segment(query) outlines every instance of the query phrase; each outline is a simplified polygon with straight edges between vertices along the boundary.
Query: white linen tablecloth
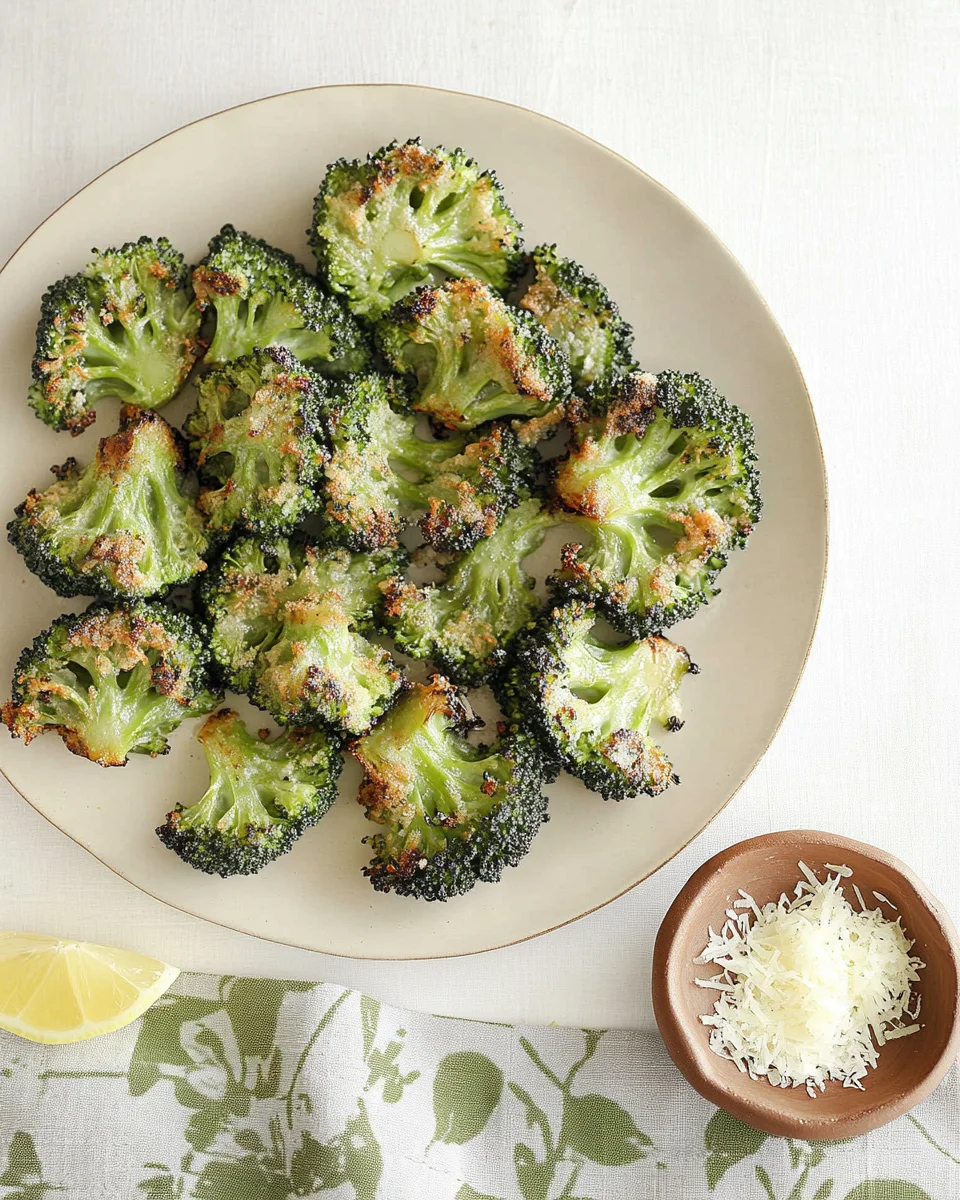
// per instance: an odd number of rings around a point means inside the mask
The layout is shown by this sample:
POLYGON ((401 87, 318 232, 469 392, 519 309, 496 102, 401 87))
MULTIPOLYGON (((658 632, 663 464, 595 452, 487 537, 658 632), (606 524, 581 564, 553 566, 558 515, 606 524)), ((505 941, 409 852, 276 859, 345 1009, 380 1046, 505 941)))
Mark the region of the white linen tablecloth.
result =
POLYGON ((624 898, 565 930, 492 955, 452 961, 381 964, 332 959, 231 934, 147 899, 70 842, 1 785, 0 927, 41 930, 138 948, 194 970, 325 980, 416 1009, 492 1019, 605 1027, 652 1027, 647 978, 653 938, 663 912, 689 873, 716 849, 774 828, 820 827, 880 844, 909 861, 955 913, 959 910, 956 711, 960 700, 956 448, 960 443, 958 304, 960 247, 960 10, 954 0, 508 0, 474 2, 264 0, 0 0, 0 261, 53 209, 114 161, 186 122, 257 96, 322 83, 385 81, 421 83, 484 94, 529 106, 575 126, 636 162, 687 201, 737 254, 780 320, 807 376, 824 440, 831 490, 831 563, 819 634, 799 693, 776 742, 734 803, 676 860, 624 898))

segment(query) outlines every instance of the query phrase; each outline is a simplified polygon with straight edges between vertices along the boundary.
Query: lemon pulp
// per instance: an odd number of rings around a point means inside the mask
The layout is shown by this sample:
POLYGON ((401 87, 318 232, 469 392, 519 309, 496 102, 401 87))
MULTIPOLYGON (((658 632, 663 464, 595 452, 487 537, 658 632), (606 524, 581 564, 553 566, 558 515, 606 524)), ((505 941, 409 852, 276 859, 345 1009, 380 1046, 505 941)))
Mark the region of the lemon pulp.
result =
POLYGON ((70 1043, 114 1031, 132 1022, 165 993, 180 973, 178 968, 141 954, 90 943, 80 943, 34 933, 0 932, 0 1028, 42 1043, 70 1043))

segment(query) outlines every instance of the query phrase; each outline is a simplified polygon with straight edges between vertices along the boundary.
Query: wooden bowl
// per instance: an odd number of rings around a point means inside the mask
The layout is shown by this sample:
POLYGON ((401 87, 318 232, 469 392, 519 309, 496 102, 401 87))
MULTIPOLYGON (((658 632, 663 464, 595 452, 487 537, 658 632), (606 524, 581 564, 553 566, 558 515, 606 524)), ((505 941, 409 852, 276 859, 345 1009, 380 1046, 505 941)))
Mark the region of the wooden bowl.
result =
POLYGON ((958 963, 960 944, 949 916, 911 870, 890 854, 860 842, 817 831, 777 832, 743 841, 716 855, 696 871, 678 895, 660 927, 654 950, 652 989, 655 1017, 670 1055, 690 1084, 711 1102, 747 1124, 769 1134, 800 1139, 832 1140, 862 1134, 903 1115, 935 1090, 960 1052, 960 1002, 958 998, 958 963), (914 952, 926 965, 914 990, 923 997, 919 1020, 923 1028, 914 1035, 887 1043, 881 1050, 877 1067, 863 1080, 864 1091, 828 1082, 826 1091, 810 1098, 804 1087, 780 1089, 762 1079, 754 1080, 708 1048, 708 1032, 699 1019, 712 1011, 716 993, 694 985, 694 979, 717 973, 714 964, 694 965, 708 940, 708 925, 719 931, 725 920, 724 914, 743 888, 761 905, 792 891, 801 874, 796 863, 801 859, 823 879, 826 863, 848 865, 854 873, 844 893, 857 906, 851 885, 856 882, 869 906, 876 890, 897 906, 898 914, 881 905, 889 917, 899 915, 908 937, 915 940, 914 952))

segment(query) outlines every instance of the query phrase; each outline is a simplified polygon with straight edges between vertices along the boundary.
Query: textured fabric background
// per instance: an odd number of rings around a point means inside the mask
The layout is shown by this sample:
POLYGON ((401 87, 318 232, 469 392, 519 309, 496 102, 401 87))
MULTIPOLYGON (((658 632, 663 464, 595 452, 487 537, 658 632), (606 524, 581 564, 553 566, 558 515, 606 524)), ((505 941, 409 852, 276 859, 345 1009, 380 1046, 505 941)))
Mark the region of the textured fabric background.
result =
POLYGON ((563 1029, 529 1029, 425 1016, 383 1006, 369 998, 333 985, 186 975, 140 1021, 115 1034, 68 1047, 39 1047, 0 1033, 0 1195, 6 1200, 131 1200, 287 1200, 308 1194, 342 1200, 688 1200, 715 1194, 717 1200, 955 1200, 960 1193, 957 1072, 916 1112, 871 1135, 842 1143, 813 1143, 767 1138, 709 1106, 686 1087, 654 1034, 563 1029))
MULTIPOLYGON (((737 839, 779 827, 818 826, 878 843, 905 857, 956 913, 960 908, 957 811, 952 794, 960 766, 955 716, 960 698, 955 446, 960 442, 958 310, 960 231, 960 9, 954 0, 550 0, 351 0, 151 0, 0 0, 0 260, 55 206, 121 156, 189 120, 260 95, 321 83, 395 80, 444 86, 516 101, 568 122, 627 156, 675 191, 712 225, 757 281, 796 349, 814 398, 828 461, 832 516, 831 563, 820 631, 804 680, 781 734, 747 787, 708 831, 653 879, 617 903, 554 935, 486 957, 442 963, 378 964, 331 960, 233 935, 162 907, 115 878, 4 789, 0 887, 0 927, 33 928, 139 948, 195 969, 331 980, 416 1009, 537 1023, 653 1027, 648 998, 649 957, 658 920, 685 878, 710 854, 737 839)), ((184 197, 203 180, 184 180, 184 197)))

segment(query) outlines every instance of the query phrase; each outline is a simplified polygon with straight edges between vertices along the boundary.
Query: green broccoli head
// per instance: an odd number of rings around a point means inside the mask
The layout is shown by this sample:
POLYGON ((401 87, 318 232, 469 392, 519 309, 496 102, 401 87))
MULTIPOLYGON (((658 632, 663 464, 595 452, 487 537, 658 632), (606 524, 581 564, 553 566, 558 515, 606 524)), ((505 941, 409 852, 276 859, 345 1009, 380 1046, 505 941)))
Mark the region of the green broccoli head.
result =
POLYGON ((656 796, 672 782, 679 782, 665 753, 649 736, 654 719, 671 732, 681 728, 679 689, 684 674, 698 672, 685 649, 658 635, 621 645, 609 645, 592 634, 597 615, 592 605, 576 601, 548 611, 515 641, 510 663, 495 689, 506 714, 529 722, 537 732, 548 756, 605 798, 617 800, 640 793, 656 796))
POLYGON ((535 434, 526 441, 545 436, 561 419, 571 383, 566 357, 556 342, 531 315, 508 305, 485 285, 475 280, 452 280, 436 288, 424 287, 400 302, 377 324, 379 346, 394 369, 413 380, 415 410, 425 412, 436 422, 451 429, 471 429, 483 423, 507 416, 528 418, 535 434))
POLYGON ((358 796, 370 819, 384 828, 367 839, 374 857, 365 871, 376 890, 428 900, 445 900, 470 890, 477 882, 497 882, 506 867, 518 865, 546 817, 546 800, 542 790, 542 762, 535 742, 514 728, 504 729, 490 748, 472 745, 464 735, 475 725, 465 701, 442 676, 433 676, 427 685, 410 684, 392 711, 370 733, 350 746, 366 773, 358 796))
POLYGON ((197 505, 185 490, 186 462, 182 437, 157 413, 123 405, 118 432, 101 440, 93 461, 81 471, 73 458, 54 470, 58 480, 41 492, 33 490, 17 508, 8 528, 9 541, 20 551, 31 571, 61 596, 101 594, 123 599, 153 596, 185 583, 204 570, 208 539, 197 505))
POLYGON ((454 434, 443 440, 426 440, 416 435, 416 417, 396 407, 403 394, 394 379, 380 375, 357 376, 341 385, 327 415, 331 456, 322 470, 325 525, 333 539, 357 551, 393 545, 408 522, 420 513, 419 526, 428 545, 445 552, 462 552, 493 532, 509 507, 528 494, 538 468, 537 455, 500 423, 471 433, 454 434))
POLYGON ((380 316, 400 297, 431 279, 436 270, 450 276, 478 278, 497 290, 506 290, 517 268, 521 226, 511 212, 492 173, 482 171, 461 151, 425 150, 416 139, 401 145, 394 143, 361 161, 340 160, 329 168, 316 200, 310 241, 332 289, 346 296, 353 312, 373 320, 380 316))
POLYGON ((167 735, 185 719, 209 712, 221 697, 211 689, 208 673, 209 655, 189 614, 149 601, 115 607, 104 601, 93 603, 83 614, 63 614, 22 652, 14 674, 12 700, 2 706, 2 716, 12 735, 28 743, 45 731, 59 734, 70 751, 103 766, 124 766, 129 753, 162 754, 168 750, 167 735))
POLYGON ((189 806, 178 804, 156 831, 162 842, 194 868, 223 877, 254 874, 291 848, 300 835, 324 816, 334 802, 342 763, 338 741, 320 728, 290 728, 274 739, 252 737, 236 712, 226 708, 207 718, 198 735, 206 754, 211 784, 200 800, 189 806))
POLYGON ((200 594, 210 622, 210 647, 229 687, 245 694, 284 725, 306 725, 321 721, 350 734, 362 733, 390 706, 400 685, 401 673, 387 652, 363 635, 371 629, 380 598, 379 583, 397 571, 404 558, 398 550, 355 556, 344 550, 321 550, 302 540, 276 539, 267 545, 250 538, 237 541, 224 555, 203 581, 200 594))
POLYGON ((322 444, 320 380, 282 347, 263 349, 204 375, 198 383, 199 401, 184 426, 202 483, 198 504, 212 533, 223 536, 236 526, 264 534, 287 531, 319 507, 316 490, 326 452, 322 444))
POLYGON ((632 356, 633 330, 623 318, 604 286, 577 263, 558 254, 555 245, 541 245, 528 256, 535 276, 519 301, 519 306, 530 312, 548 331, 569 358, 573 388, 578 392, 606 396, 615 382, 635 366, 632 356))
POLYGON ((534 581, 523 568, 523 559, 541 546, 547 531, 559 520, 536 498, 529 498, 510 510, 495 533, 447 566, 444 581, 419 587, 398 577, 384 583, 384 621, 402 651, 417 659, 432 658, 451 678, 466 686, 479 686, 489 680, 503 662, 509 643, 537 611, 540 601, 534 589, 534 581))
POLYGON ((181 254, 164 238, 142 237, 139 241, 103 251, 93 250, 95 256, 82 273, 59 280, 44 295, 37 329, 32 382, 28 398, 38 417, 53 428, 79 434, 95 420, 94 405, 107 396, 144 408, 157 409, 179 392, 204 345, 199 338, 200 319, 190 286, 190 273, 181 254))
POLYGON ((629 635, 640 638, 690 616, 716 593, 714 582, 732 549, 743 546, 762 512, 752 426, 749 418, 699 375, 664 372, 658 376, 635 373, 625 378, 606 414, 595 416, 586 405, 572 404, 575 421, 570 452, 556 469, 555 490, 584 540, 565 547, 562 567, 550 580, 557 599, 592 599, 605 617, 629 635))
POLYGON ((291 255, 227 224, 210 242, 207 256, 193 272, 193 285, 200 311, 214 310, 217 325, 205 360, 208 364, 221 364, 247 355, 256 349, 282 345, 302 361, 325 374, 337 375, 368 368, 371 350, 364 334, 339 299, 326 295, 317 282, 291 255))

